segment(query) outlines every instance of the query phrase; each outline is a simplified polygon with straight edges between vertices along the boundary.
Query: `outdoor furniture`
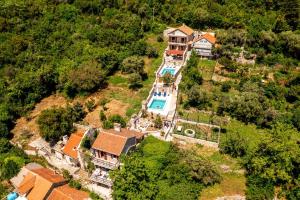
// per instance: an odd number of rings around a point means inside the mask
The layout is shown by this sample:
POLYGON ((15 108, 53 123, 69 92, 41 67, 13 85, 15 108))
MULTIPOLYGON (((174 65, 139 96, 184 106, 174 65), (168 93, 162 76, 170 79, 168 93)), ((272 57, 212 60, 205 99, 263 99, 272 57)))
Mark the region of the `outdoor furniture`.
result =
POLYGON ((161 92, 160 93, 159 91, 158 96, 161 96, 161 92))
POLYGON ((183 127, 182 126, 178 126, 177 128, 177 132, 181 132, 183 127))
POLYGON ((164 92, 164 97, 166 97, 166 92, 164 92))

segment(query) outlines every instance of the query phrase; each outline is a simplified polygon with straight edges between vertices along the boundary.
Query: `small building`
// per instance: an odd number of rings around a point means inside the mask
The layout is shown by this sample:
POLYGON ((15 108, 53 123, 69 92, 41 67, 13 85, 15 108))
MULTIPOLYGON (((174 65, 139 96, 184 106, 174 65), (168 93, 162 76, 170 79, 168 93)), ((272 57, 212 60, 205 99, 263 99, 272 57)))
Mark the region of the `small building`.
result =
POLYGON ((79 152, 80 144, 84 136, 84 132, 81 130, 79 130, 74 133, 72 133, 66 144, 62 149, 63 155, 64 153, 64 158, 67 162, 69 164, 75 166, 80 166, 79 157, 79 152))
POLYGON ((63 137, 63 140, 58 142, 52 149, 52 151, 58 159, 62 160, 69 164, 69 165, 77 167, 81 167, 84 166, 83 163, 83 159, 81 158, 80 147, 82 141, 84 137, 92 137, 95 131, 95 130, 91 128, 87 128, 77 127, 77 130, 73 133, 71 134, 69 138, 66 136, 63 137))
POLYGON ((204 34, 200 34, 198 38, 196 38, 193 42, 192 47, 196 52, 199 56, 206 57, 213 57, 212 50, 216 42, 216 37, 215 39, 214 33, 202 33, 204 34))
POLYGON ((18 175, 11 180, 11 181, 16 189, 15 191, 18 197, 17 196, 16 200, 74 200, 90 200, 88 192, 81 191, 71 188, 67 185, 67 181, 60 175, 54 171, 43 167, 39 165, 34 163, 30 163, 21 169, 18 175))
POLYGON ((185 50, 190 50, 192 42, 195 36, 195 31, 191 28, 183 24, 183 25, 179 27, 168 33, 168 50, 166 53, 169 55, 183 56, 185 50))
POLYGON ((127 154, 131 149, 135 148, 136 144, 142 140, 145 134, 127 129, 122 129, 115 125, 115 129, 103 130, 101 131, 93 144, 91 150, 94 157, 92 161, 95 165, 96 169, 93 173, 90 179, 95 182, 111 187, 113 182, 110 180, 108 172, 113 169, 119 168, 120 162, 120 158, 121 154, 127 154))

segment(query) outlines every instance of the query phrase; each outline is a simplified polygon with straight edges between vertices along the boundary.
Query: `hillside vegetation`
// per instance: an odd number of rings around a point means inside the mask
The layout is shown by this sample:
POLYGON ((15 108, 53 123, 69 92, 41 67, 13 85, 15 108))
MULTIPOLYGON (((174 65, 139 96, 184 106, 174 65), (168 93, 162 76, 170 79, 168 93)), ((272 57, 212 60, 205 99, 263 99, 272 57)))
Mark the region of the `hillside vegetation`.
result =
MULTIPOLYGON (((70 99, 91 94, 110 86, 121 86, 109 94, 109 98, 121 100, 131 105, 126 112, 127 118, 137 111, 153 81, 155 68, 159 65, 160 59, 148 60, 158 57, 163 50, 162 31, 168 26, 176 26, 184 23, 193 28, 205 31, 212 30, 216 33, 218 46, 214 51, 217 61, 223 66, 219 75, 229 81, 223 83, 212 81, 216 61, 201 61, 193 56, 184 70, 181 87, 180 108, 182 116, 188 113, 222 125, 221 152, 241 160, 246 170, 247 182, 247 199, 272 199, 274 195, 288 199, 300 199, 299 171, 300 87, 299 76, 300 44, 300 12, 298 0, 243 0, 87 0, 1 0, 0 5, 0 135, 3 148, 0 152, 0 172, 3 180, 12 177, 25 163, 30 161, 20 149, 11 146, 8 140, 12 137, 10 132, 19 117, 28 115, 35 105, 44 98, 54 93, 58 93, 70 99), (246 59, 256 55, 256 65, 240 65, 233 60, 244 50, 246 59), (128 93, 138 96, 134 101, 128 100, 128 93), (200 114, 200 110, 210 111, 212 115, 207 116, 200 114), (223 123, 225 117, 231 117, 230 123, 223 123)), ((115 175, 122 185, 116 185, 114 196, 118 199, 174 199, 191 197, 196 199, 204 187, 220 182, 217 171, 209 171, 213 178, 209 182, 197 173, 187 166, 185 156, 194 162, 198 157, 172 147, 167 144, 155 144, 154 139, 149 139, 132 158, 125 158, 125 168, 115 175), (147 146, 160 147, 161 152, 151 152, 147 146), (123 179, 134 176, 131 184, 123 179), (124 188, 128 183, 132 188, 124 188), (165 158, 167 163, 160 160, 165 158)), ((45 111, 40 121, 42 125, 51 121, 53 116, 62 116, 57 126, 49 132, 48 126, 43 126, 44 133, 48 132, 47 139, 57 139, 56 130, 62 130, 68 134, 72 129, 72 123, 83 118, 82 104, 77 107, 45 111), (68 124, 67 130, 60 126, 63 120, 68 124), (68 116, 75 114, 81 116, 73 120, 68 116)), ((212 170, 209 165, 201 159, 200 169, 212 170)), ((0 185, 1 194, 5 188, 0 185)))

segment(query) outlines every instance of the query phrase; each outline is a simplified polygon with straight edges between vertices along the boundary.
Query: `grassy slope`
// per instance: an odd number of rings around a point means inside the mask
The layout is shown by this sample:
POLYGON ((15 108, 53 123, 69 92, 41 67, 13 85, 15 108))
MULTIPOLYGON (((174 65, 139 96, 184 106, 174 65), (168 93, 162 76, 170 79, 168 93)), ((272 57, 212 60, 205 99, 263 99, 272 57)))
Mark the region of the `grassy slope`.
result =
POLYGON ((198 153, 203 156, 207 158, 215 164, 221 173, 222 179, 221 183, 209 187, 204 189, 201 193, 199 199, 202 200, 211 200, 216 199, 216 197, 236 195, 244 195, 245 190, 247 186, 245 184, 246 180, 241 167, 239 160, 233 158, 227 155, 222 154, 213 150, 209 148, 202 147, 198 147, 198 153), (222 165, 226 165, 230 167, 231 172, 225 172, 219 167, 222 165))

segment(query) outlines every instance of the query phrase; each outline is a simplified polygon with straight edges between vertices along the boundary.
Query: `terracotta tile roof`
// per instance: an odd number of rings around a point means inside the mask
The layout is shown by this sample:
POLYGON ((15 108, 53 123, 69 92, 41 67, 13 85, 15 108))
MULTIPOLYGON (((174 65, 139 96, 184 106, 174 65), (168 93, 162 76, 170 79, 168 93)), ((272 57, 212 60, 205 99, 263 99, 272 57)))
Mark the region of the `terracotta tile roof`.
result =
POLYGON ((48 200, 85 200, 89 199, 89 194, 86 192, 77 190, 68 186, 69 185, 64 185, 59 187, 58 187, 53 190, 50 195, 47 199, 48 200))
POLYGON ((83 130, 77 130, 75 133, 71 134, 71 135, 65 146, 62 151, 63 151, 63 153, 75 159, 79 158, 78 157, 78 154, 77 149, 81 141, 85 131, 83 130))
POLYGON ((181 55, 182 56, 184 52, 185 51, 175 50, 167 50, 166 54, 167 52, 167 55, 181 55))
POLYGON ((193 29, 189 27, 184 24, 183 25, 177 28, 176 28, 170 32, 169 33, 169 34, 175 32, 173 31, 179 30, 187 35, 191 35, 195 32, 194 31, 193 29))
POLYGON ((65 179, 61 176, 57 174, 53 171, 49 169, 43 168, 39 168, 35 169, 32 169, 27 173, 19 187, 18 186, 17 190, 21 195, 27 194, 27 199, 30 200, 44 200, 49 193, 49 192, 54 185, 58 185, 65 184, 65 179))
POLYGON ((128 139, 129 138, 121 135, 120 135, 107 132, 101 132, 98 136, 93 144, 92 148, 97 149, 102 151, 107 152, 111 154, 119 156, 122 152, 128 139))
POLYGON ((144 135, 143 133, 131 130, 124 128, 122 128, 120 132, 117 131, 113 129, 105 130, 102 131, 105 132, 106 132, 119 135, 123 135, 122 136, 130 138, 131 137, 136 137, 136 139, 141 139, 144 135))
POLYGON ((27 173, 29 174, 25 176, 23 180, 20 184, 20 185, 17 189, 18 193, 22 195, 27 194, 34 186, 36 179, 36 177, 31 173, 27 173))
POLYGON ((208 41, 213 44, 215 44, 216 40, 216 37, 215 37, 209 33, 205 33, 205 34, 196 39, 195 42, 196 42, 202 39, 206 39, 208 41))
POLYGON ((190 35, 194 33, 194 30, 193 29, 189 27, 184 24, 178 28, 177 29, 183 32, 188 35, 190 35))
POLYGON ((62 176, 58 174, 54 171, 46 168, 38 168, 40 169, 35 169, 31 170, 33 173, 43 178, 47 181, 51 183, 57 183, 64 182, 65 180, 62 176))

